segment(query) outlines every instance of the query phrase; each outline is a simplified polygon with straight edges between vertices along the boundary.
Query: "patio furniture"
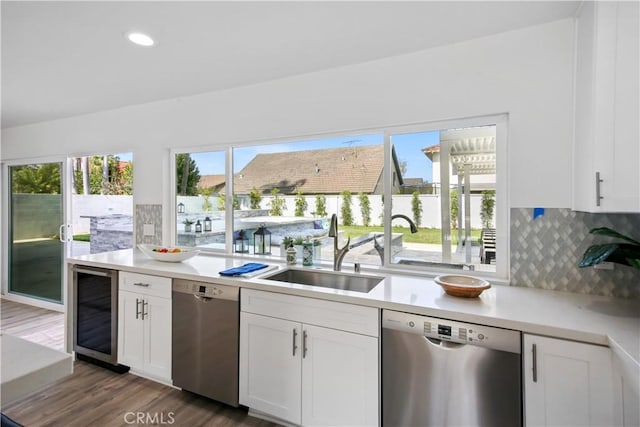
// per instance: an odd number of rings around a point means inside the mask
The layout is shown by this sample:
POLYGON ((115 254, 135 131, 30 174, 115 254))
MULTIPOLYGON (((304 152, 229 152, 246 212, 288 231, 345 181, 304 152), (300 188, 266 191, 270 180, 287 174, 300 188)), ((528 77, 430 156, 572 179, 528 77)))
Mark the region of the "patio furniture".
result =
POLYGON ((481 235, 480 242, 481 240, 480 257, 482 264, 491 264, 491 260, 495 260, 496 256, 496 248, 495 246, 496 232, 495 228, 486 228, 481 231, 481 235))

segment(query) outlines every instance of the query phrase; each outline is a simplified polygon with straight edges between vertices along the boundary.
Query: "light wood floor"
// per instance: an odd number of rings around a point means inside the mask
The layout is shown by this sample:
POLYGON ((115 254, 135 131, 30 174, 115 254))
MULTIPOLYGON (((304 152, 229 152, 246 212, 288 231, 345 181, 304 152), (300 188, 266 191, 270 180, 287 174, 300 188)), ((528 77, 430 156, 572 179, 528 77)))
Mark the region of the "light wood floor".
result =
POLYGON ((0 299, 1 320, 0 323, 0 332, 19 337, 46 346, 62 351, 64 348, 64 315, 63 313, 35 307, 2 299, 0 299))
MULTIPOLYGON (((273 427, 277 425, 247 415, 246 410, 230 407, 200 396, 144 379, 128 373, 121 375, 82 361, 75 361, 74 373, 44 389, 3 407, 1 412, 27 427, 50 426, 103 426, 166 425, 191 427, 206 426, 224 426, 273 427)), ((42 343, 52 343, 61 349, 63 344, 54 330, 59 329, 62 335, 63 314, 2 300, 2 332, 18 336, 42 343)))

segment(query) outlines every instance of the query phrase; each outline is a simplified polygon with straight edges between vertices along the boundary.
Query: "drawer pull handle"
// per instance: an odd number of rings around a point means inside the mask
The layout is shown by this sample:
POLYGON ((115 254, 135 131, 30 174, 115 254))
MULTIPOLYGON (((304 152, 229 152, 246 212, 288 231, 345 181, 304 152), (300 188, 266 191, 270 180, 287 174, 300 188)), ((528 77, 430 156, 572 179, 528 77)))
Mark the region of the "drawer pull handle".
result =
POLYGON ((139 282, 138 283, 134 283, 134 286, 147 287, 151 286, 147 283, 143 283, 139 282))
POLYGON ((148 318, 148 303, 149 302, 142 300, 142 313, 141 317, 143 321, 144 320, 146 315, 148 318), (147 311, 145 313, 145 307, 147 307, 147 311))
POLYGON ((601 184, 603 181, 600 177, 600 172, 596 172, 596 206, 601 206, 601 201, 604 197, 601 194, 601 184))
POLYGON ((303 359, 306 357, 307 351, 307 330, 303 331, 303 359))
POLYGON ((297 337, 297 332, 296 328, 293 329, 292 340, 293 338, 292 347, 292 351, 294 357, 296 354, 297 347, 296 343, 297 337))
POLYGON ((532 344, 532 360, 533 364, 532 368, 533 374, 533 383, 537 382, 537 346, 536 344, 532 344))

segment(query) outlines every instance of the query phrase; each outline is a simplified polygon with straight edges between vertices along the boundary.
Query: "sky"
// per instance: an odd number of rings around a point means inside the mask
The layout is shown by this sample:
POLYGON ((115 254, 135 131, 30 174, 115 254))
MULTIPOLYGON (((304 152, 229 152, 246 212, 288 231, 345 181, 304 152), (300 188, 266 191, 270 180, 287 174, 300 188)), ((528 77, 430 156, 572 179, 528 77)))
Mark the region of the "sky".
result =
MULTIPOLYGON (((240 172, 257 154, 266 153, 313 150, 325 148, 350 147, 383 144, 383 134, 378 134, 319 139, 301 142, 292 142, 257 146, 241 147, 234 149, 234 173, 240 172)), ((422 149, 439 143, 439 131, 393 135, 392 139, 399 162, 406 162, 407 171, 403 178, 422 178, 426 181, 431 182, 431 161, 422 153, 422 149)), ((191 153, 191 157, 196 161, 200 175, 224 174, 225 163, 224 158, 224 151, 217 152, 191 153)))

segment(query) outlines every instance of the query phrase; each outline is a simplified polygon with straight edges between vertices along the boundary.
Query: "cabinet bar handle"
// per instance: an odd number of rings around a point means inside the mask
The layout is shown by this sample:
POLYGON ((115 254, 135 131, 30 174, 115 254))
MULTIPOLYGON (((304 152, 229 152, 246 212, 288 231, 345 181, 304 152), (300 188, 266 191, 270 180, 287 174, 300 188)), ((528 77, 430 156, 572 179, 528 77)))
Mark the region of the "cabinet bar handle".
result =
POLYGON ((306 356, 307 350, 307 332, 305 329, 303 332, 303 360, 306 356))
POLYGON ((142 283, 138 282, 140 283, 135 283, 132 285, 137 286, 144 287, 148 287, 151 286, 147 283, 142 283))
POLYGON ((534 344, 532 344, 532 360, 533 364, 532 368, 533 374, 533 383, 537 382, 537 346, 534 342, 534 344))
POLYGON ((296 354, 297 347, 296 343, 297 337, 297 332, 296 328, 293 329, 292 340, 293 340, 292 345, 292 355, 295 356, 296 354))
POLYGON ((600 177, 600 172, 596 172, 596 206, 601 206, 601 201, 603 198, 603 196, 601 196, 601 190, 600 185, 603 181, 600 177))
POLYGON ((148 302, 144 300, 141 300, 142 304, 142 315, 141 317, 143 321, 145 318, 145 314, 148 318, 148 309, 145 313, 145 306, 148 308, 148 302))
POLYGON ((136 298, 136 319, 138 319, 140 314, 139 308, 139 304, 140 302, 138 298, 136 298))

